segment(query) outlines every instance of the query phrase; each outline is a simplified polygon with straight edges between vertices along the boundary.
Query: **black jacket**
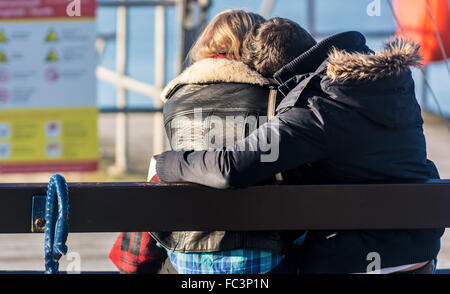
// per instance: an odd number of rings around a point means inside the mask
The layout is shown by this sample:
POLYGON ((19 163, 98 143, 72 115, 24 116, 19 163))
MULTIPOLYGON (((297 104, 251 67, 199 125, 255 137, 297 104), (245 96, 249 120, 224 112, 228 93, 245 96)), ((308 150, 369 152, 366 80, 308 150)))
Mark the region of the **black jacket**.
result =
MULTIPOLYGON (((162 98, 165 102, 163 110, 165 128, 173 150, 204 150, 227 146, 233 146, 237 141, 246 138, 251 131, 256 129, 267 113, 269 96, 272 86, 270 82, 240 62, 223 59, 206 59, 192 65, 178 77, 169 83, 163 92, 162 98)), ((177 232, 151 232, 152 236, 166 248, 178 252, 209 252, 239 249, 257 249, 280 252, 287 246, 284 241, 285 237, 278 232, 237 232, 215 231, 211 232, 193 231, 179 231, 177 232)))
MULTIPOLYGON (((278 107, 276 117, 246 138, 227 150, 190 152, 165 152, 158 158, 157 170, 161 180, 168 182, 188 181, 218 188, 243 187, 253 184, 278 172, 302 165, 309 164, 308 175, 310 183, 361 183, 402 180, 425 180, 439 177, 436 167, 426 156, 426 147, 420 108, 416 100, 410 66, 418 65, 420 59, 417 46, 401 40, 394 40, 386 44, 385 49, 375 55, 366 45, 364 36, 357 32, 348 32, 333 36, 321 42, 280 70, 274 77, 281 83, 279 90, 286 95, 278 107), (273 147, 268 151, 250 149, 267 137, 273 147)), ((301 267, 302 272, 321 273, 325 272, 338 273, 365 272, 368 265, 367 255, 372 251, 380 254, 382 268, 426 261, 436 257, 440 248, 440 238, 444 229, 396 230, 340 231, 334 238, 327 238, 332 232, 310 231, 303 247, 304 252, 301 267)))

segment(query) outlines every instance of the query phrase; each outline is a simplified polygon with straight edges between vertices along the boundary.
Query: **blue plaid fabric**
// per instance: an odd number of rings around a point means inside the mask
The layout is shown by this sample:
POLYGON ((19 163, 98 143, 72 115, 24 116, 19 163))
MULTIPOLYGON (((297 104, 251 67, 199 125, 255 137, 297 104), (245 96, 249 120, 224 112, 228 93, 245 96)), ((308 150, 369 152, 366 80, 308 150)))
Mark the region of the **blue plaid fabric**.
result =
POLYGON ((175 269, 181 274, 265 274, 278 265, 283 260, 284 255, 272 253, 268 251, 238 249, 240 250, 236 250, 208 253, 180 253, 167 250, 168 255, 175 269))

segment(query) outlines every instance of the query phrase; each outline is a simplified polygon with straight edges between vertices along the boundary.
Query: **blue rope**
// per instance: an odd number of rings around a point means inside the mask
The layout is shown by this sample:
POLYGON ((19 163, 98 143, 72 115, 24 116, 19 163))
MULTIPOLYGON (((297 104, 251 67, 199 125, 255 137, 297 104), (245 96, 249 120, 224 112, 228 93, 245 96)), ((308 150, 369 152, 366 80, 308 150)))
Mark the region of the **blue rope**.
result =
POLYGON ((45 219, 45 243, 44 247, 45 251, 45 274, 53 274, 58 273, 59 263, 61 256, 67 253, 67 247, 65 244, 68 236, 69 220, 69 206, 68 189, 67 184, 63 176, 56 174, 51 177, 48 186, 47 193, 45 219))

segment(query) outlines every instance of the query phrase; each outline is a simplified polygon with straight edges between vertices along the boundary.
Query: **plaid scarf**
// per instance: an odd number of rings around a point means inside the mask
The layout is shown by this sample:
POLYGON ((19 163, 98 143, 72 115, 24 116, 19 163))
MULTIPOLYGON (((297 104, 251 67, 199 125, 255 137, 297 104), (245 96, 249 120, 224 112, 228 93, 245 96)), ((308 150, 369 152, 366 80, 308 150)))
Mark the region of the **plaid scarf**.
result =
POLYGON ((155 241, 148 232, 121 232, 109 254, 110 260, 114 263, 121 273, 127 274, 148 273, 156 273, 167 256, 165 250, 157 246, 155 241))

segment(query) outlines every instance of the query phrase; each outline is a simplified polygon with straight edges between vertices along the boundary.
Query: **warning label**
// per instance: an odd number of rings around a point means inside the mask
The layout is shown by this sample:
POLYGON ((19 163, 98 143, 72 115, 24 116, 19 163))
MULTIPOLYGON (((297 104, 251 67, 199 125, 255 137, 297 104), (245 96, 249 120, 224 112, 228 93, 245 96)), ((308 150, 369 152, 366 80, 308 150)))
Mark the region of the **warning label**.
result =
POLYGON ((50 50, 48 54, 47 53, 46 61, 51 62, 55 62, 59 60, 57 53, 56 53, 54 49, 50 50))
POLYGON ((5 33, 0 31, 0 43, 6 43, 8 40, 5 34, 5 33))
POLYGON ((0 174, 8 172, 65 171, 90 171, 98 169, 98 152, 96 90, 95 68, 97 63, 95 48, 95 18, 96 0, 80 0, 81 8, 81 17, 71 16, 67 13, 68 5, 75 2, 67 0, 0 0, 0 174))
POLYGON ((5 53, 2 51, 0 51, 0 63, 6 63, 8 60, 5 53))
POLYGON ((58 41, 58 37, 55 31, 52 28, 48 34, 46 38, 46 41, 49 42, 54 42, 58 41))

